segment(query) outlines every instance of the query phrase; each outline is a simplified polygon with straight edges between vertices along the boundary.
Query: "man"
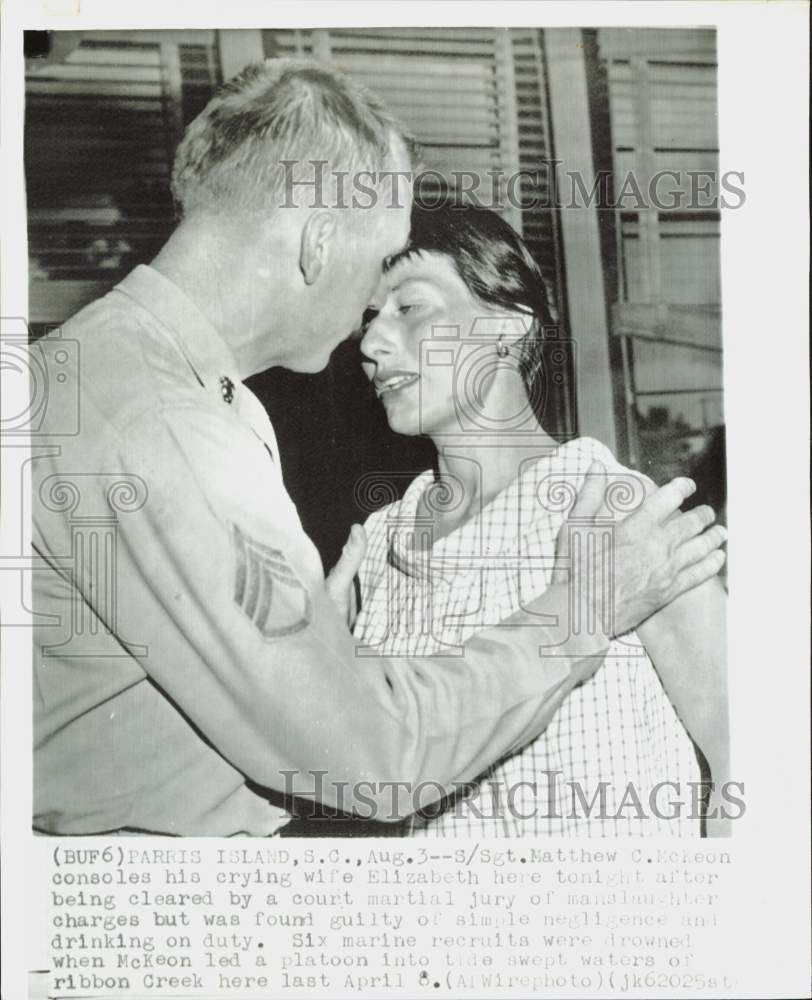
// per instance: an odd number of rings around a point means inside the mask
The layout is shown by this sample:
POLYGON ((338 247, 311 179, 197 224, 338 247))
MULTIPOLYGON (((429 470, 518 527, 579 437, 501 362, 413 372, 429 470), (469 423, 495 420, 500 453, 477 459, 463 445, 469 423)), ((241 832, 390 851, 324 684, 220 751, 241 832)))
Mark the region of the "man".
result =
MULTIPOLYGON (((225 87, 189 128, 178 151, 172 185, 183 219, 159 255, 65 325, 62 337, 79 343, 67 375, 79 382, 80 429, 33 463, 34 543, 44 565, 34 576, 35 610, 42 614, 34 649, 35 774, 34 826, 53 834, 132 830, 184 835, 272 834, 288 820, 255 786, 302 793, 315 783, 321 801, 381 819, 399 819, 540 733, 570 689, 597 668, 612 636, 568 634, 569 587, 561 581, 507 625, 485 631, 465 645, 464 655, 417 660, 360 655, 325 583, 319 558, 285 490, 272 426, 242 380, 275 364, 299 371, 320 371, 336 345, 358 325, 380 276, 382 261, 406 243, 411 198, 401 179, 412 168, 408 138, 376 98, 325 66, 279 60, 249 68, 225 87), (354 204, 341 187, 345 178, 364 179, 354 204), (430 792, 415 802, 417 786, 430 792)), ((612 592, 596 595, 614 601, 613 635, 623 632, 720 568, 722 532, 710 528, 708 512, 675 513, 693 486, 683 479, 659 491, 617 530, 612 592)), ((355 537, 329 585, 341 605, 364 547, 355 537)), ((62 394, 49 405, 42 430, 57 435, 65 425, 62 394)), ((575 512, 594 515, 600 503, 601 485, 593 477, 575 512)), ((57 340, 42 347, 49 365, 61 347, 57 340)))

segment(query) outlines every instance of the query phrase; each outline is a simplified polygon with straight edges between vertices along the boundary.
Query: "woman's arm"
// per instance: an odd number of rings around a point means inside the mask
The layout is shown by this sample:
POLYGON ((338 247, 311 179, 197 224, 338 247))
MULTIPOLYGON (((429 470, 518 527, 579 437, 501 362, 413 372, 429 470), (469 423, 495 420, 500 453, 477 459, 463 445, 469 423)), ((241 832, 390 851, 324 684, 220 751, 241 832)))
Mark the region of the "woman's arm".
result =
POLYGON ((721 787, 730 779, 729 742, 729 718, 726 652, 726 594, 718 578, 713 578, 679 598, 647 619, 637 630, 675 708, 692 739, 701 749, 709 764, 713 783, 707 818, 708 836, 729 836, 729 821, 722 813, 721 787))

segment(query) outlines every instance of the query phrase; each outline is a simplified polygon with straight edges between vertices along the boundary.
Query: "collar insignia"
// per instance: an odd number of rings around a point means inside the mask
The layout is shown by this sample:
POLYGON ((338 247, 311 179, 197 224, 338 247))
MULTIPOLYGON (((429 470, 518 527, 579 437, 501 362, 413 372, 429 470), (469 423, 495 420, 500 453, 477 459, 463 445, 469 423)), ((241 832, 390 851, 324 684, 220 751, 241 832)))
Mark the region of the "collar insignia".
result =
POLYGON ((222 399, 228 404, 232 403, 234 396, 234 383, 228 376, 222 375, 219 380, 220 384, 222 399))

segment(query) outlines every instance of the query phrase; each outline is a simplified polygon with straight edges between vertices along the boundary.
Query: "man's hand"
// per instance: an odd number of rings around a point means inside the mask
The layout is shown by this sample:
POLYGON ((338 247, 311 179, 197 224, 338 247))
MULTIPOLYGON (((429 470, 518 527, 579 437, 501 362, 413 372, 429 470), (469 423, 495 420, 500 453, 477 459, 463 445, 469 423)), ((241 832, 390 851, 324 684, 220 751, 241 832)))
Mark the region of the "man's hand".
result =
POLYGON ((358 612, 355 587, 355 579, 366 551, 367 540, 364 528, 356 523, 352 528, 338 561, 326 578, 326 588, 329 595, 351 630, 358 612))
POLYGON ((579 592, 574 599, 587 604, 583 611, 613 638, 632 629, 680 595, 716 575, 726 559, 720 548, 727 536, 722 526, 711 526, 716 516, 710 507, 700 506, 687 513, 680 512, 679 507, 695 490, 695 484, 688 478, 678 478, 653 492, 636 511, 621 521, 615 521, 611 573, 595 572, 593 563, 580 569, 571 565, 567 544, 573 533, 584 532, 584 544, 579 546, 582 560, 589 550, 590 521, 597 527, 601 518, 612 518, 605 502, 606 485, 610 481, 601 462, 593 462, 567 521, 558 537, 557 558, 562 564, 554 569, 553 584, 576 579, 579 592), (610 620, 602 622, 596 608, 613 608, 610 620))

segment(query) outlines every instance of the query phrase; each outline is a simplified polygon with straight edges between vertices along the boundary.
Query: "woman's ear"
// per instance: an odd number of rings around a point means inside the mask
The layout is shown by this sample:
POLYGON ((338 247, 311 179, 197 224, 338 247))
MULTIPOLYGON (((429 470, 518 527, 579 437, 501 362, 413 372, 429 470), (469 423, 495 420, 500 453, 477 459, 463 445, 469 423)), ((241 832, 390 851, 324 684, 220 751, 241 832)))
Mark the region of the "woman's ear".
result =
POLYGON ((499 327, 499 336, 500 342, 511 347, 531 332, 534 318, 532 314, 518 311, 501 317, 499 327))
POLYGON ((307 285, 312 285, 317 281, 328 262, 336 227, 335 215, 327 210, 319 210, 312 213, 306 220, 301 232, 300 251, 300 269, 307 285))

